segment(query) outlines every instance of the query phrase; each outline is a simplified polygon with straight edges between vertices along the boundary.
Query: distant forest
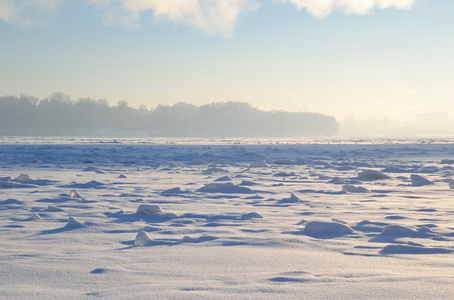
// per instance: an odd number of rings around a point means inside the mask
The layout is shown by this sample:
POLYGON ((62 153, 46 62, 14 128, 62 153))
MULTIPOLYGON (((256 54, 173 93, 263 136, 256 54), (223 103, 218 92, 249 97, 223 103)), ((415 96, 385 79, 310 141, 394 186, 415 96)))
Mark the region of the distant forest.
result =
POLYGON ((182 102, 171 105, 159 105, 153 109, 147 109, 144 105, 137 108, 130 107, 126 101, 119 101, 116 106, 110 106, 107 100, 97 100, 90 98, 81 98, 73 101, 68 95, 61 93, 55 93, 44 99, 24 95, 18 96, 6 96, 0 97, 0 135, 59 136, 96 136, 121 134, 122 135, 147 134, 151 136, 168 136, 189 137, 193 136, 208 137, 271 137, 329 135, 337 134, 338 126, 335 118, 317 113, 277 111, 263 111, 253 107, 249 103, 233 102, 214 103, 198 106, 182 102))

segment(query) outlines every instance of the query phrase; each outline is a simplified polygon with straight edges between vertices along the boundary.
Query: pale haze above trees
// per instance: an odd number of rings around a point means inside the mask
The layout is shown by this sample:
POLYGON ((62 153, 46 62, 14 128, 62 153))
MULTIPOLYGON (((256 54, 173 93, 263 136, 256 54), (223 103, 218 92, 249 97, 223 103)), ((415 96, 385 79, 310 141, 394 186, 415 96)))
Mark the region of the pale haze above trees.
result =
POLYGON ((171 105, 159 105, 153 109, 148 109, 143 105, 138 108, 131 108, 126 101, 121 100, 114 106, 110 106, 107 100, 97 100, 90 98, 80 98, 74 101, 68 95, 61 93, 55 93, 48 97, 43 99, 25 95, 0 97, 0 135, 21 135, 90 136, 143 133, 152 136, 169 136, 188 137, 192 136, 209 137, 271 137, 329 135, 337 134, 338 126, 335 118, 317 113, 277 111, 263 111, 253 107, 249 103, 235 102, 214 103, 198 106, 182 102, 171 105))

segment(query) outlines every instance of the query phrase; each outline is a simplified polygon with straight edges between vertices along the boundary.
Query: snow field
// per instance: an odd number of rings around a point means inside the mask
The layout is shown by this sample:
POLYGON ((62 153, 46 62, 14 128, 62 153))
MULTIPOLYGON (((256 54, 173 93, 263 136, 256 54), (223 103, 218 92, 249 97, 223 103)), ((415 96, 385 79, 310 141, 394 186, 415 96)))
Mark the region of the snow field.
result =
POLYGON ((452 220, 452 188, 454 147, 450 145, 421 145, 166 145, 75 141, 56 144, 0 144, 0 230, 1 298, 90 298, 94 297, 125 298, 237 298, 300 299, 302 294, 312 299, 445 297, 454 292, 453 258, 454 226, 452 220))

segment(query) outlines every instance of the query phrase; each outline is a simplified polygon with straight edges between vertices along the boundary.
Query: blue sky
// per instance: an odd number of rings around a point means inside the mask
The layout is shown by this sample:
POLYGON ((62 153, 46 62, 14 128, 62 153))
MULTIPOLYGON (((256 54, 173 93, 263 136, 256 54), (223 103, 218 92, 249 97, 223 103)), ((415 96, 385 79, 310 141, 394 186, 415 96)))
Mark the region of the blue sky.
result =
POLYGON ((79 0, 0 0, 0 95, 27 94, 43 98, 54 92, 63 92, 75 99, 82 97, 103 98, 114 104, 119 100, 126 100, 133 108, 143 104, 150 108, 160 104, 171 104, 182 101, 197 104, 225 101, 246 101, 259 108, 319 112, 342 119, 348 116, 363 117, 387 117, 409 121, 421 113, 447 112, 453 118, 454 80, 454 1, 450 0, 214 0, 79 0))

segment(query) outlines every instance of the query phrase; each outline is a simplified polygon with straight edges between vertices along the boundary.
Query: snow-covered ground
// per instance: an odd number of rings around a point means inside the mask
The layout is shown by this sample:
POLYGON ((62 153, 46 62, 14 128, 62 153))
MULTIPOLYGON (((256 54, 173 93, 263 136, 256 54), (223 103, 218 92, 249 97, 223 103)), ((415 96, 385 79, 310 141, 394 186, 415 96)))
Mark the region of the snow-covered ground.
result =
POLYGON ((294 140, 212 140, 118 139, 10 138, 0 138, 0 298, 53 298, 184 299, 330 299, 449 298, 454 292, 454 201, 454 145, 451 140, 411 141, 352 141, 312 140, 296 144, 294 140))

